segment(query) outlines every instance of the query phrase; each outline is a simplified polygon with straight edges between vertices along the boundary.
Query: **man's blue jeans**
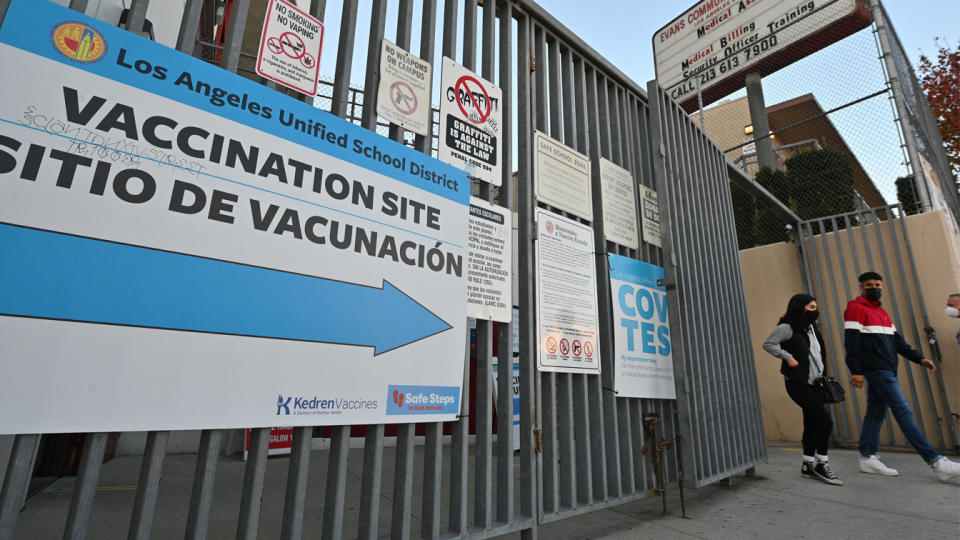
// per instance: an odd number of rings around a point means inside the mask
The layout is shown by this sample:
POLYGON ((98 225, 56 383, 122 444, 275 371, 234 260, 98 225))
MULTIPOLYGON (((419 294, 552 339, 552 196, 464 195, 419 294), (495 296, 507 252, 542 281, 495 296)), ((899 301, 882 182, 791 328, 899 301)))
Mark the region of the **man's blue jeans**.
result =
POLYGON ((862 456, 876 455, 878 449, 880 429, 888 407, 906 438, 926 462, 930 465, 941 456, 926 439, 914 421, 912 411, 901 390, 894 372, 887 370, 864 372, 867 383, 867 408, 860 435, 859 450, 862 456))

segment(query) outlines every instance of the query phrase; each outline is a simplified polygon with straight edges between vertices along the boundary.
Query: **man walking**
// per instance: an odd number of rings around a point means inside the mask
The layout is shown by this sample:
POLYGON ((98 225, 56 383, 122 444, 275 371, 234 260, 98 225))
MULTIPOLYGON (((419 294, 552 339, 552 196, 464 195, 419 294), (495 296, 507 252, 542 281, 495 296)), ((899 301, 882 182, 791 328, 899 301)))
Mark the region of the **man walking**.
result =
POLYGON ((912 411, 903 395, 897 380, 898 353, 913 362, 923 365, 932 373, 937 370, 935 364, 905 342, 881 304, 883 281, 881 275, 871 271, 858 276, 862 295, 849 302, 844 313, 844 340, 847 365, 852 375, 850 383, 854 388, 861 388, 867 380, 867 407, 861 431, 859 445, 860 455, 859 464, 861 472, 891 476, 898 475, 897 471, 884 465, 877 457, 880 430, 888 406, 908 441, 935 471, 940 481, 960 485, 960 465, 940 455, 926 439, 914 421, 912 411))

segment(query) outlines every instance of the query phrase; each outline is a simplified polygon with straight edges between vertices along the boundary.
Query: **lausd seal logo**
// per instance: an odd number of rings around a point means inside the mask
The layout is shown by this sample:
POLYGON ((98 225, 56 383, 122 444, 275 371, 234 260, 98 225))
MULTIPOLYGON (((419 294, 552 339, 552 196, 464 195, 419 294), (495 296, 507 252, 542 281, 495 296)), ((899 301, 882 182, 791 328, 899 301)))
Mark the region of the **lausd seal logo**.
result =
POLYGON ((107 45, 101 34, 90 26, 77 22, 64 22, 54 27, 51 32, 51 40, 55 48, 62 54, 70 60, 81 63, 92 63, 102 60, 107 50, 107 45))

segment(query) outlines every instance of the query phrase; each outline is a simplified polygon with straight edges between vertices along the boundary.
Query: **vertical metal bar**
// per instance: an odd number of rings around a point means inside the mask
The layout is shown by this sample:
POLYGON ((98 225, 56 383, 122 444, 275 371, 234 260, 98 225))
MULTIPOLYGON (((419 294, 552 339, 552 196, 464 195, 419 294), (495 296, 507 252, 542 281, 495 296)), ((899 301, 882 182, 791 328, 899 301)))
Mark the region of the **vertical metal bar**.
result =
MULTIPOLYGON (((617 398, 615 393, 614 366, 614 350, 610 339, 600 340, 601 358, 602 365, 600 377, 602 389, 606 480, 606 496, 617 498, 623 493, 621 483, 620 431, 622 427, 618 418, 617 398)), ((599 161, 605 149, 609 149, 609 111, 607 102, 606 79, 594 69, 588 77, 587 91, 591 117, 591 132, 595 131, 600 135, 591 137, 591 158, 592 176, 599 178, 599 161)), ((600 310, 600 328, 613 329, 612 313, 608 310, 600 310)), ((603 220, 602 202, 600 197, 594 197, 594 218, 596 223, 602 224, 603 220)), ((609 280, 601 278, 598 282, 598 296, 603 297, 610 297, 609 280)), ((608 264, 606 260, 597 260, 598 274, 602 276, 608 274, 608 264)), ((602 235, 598 233, 595 236, 595 244, 606 245, 602 235)))
MULTIPOLYGON (((459 418, 452 426, 450 478, 449 530, 455 534, 465 534, 467 530, 468 478, 468 440, 470 389, 470 338, 468 330, 466 338, 464 357, 464 375, 459 418)), ((442 45, 442 55, 452 59, 456 58, 458 12, 459 4, 458 0, 445 0, 444 9, 442 45)))
POLYGON ((281 540, 300 540, 303 532, 303 524, 311 449, 313 426, 301 426, 295 428, 287 476, 287 481, 281 527, 281 540))
MULTIPOLYGON (((943 414, 944 421, 947 425, 951 443, 954 450, 960 447, 957 434, 950 413, 951 409, 949 403, 947 390, 944 384, 942 371, 938 369, 935 375, 938 385, 938 389, 944 413, 943 414)), ((907 228, 904 219, 899 220, 906 250, 912 273, 915 279, 919 279, 919 275, 917 269, 907 228)), ((918 294, 921 313, 923 314, 925 327, 930 325, 926 318, 927 310, 922 292, 918 290, 918 294)))
POLYGON ((206 539, 209 520, 218 459, 222 435, 221 430, 204 430, 201 435, 197 456, 196 466, 186 529, 186 540, 202 540, 206 539))
POLYGON ((477 41, 477 0, 463 0, 464 9, 463 20, 463 66, 472 71, 476 71, 477 41))
POLYGON ((422 532, 421 537, 427 539, 435 539, 440 537, 440 521, 442 474, 442 435, 443 423, 435 422, 426 425, 426 431, 424 455, 423 502, 422 532))
POLYGON ((543 28, 532 22, 534 30, 533 42, 535 59, 534 86, 535 95, 534 108, 534 129, 545 132, 549 132, 548 123, 548 99, 546 90, 547 86, 548 60, 546 49, 546 40, 543 28))
POLYGON ((384 437, 384 424, 366 426, 363 462, 363 470, 360 507, 359 512, 358 538, 363 539, 376 538, 378 534, 383 457, 384 437))
MULTIPOLYGON (((452 533, 461 535, 467 533, 468 477, 468 438, 470 391, 470 336, 467 332, 464 357, 464 375, 462 386, 459 417, 452 427, 450 482, 449 528, 452 533)), ((398 437, 398 446, 401 441, 398 437)))
MULTIPOLYGON (((326 0, 312 0, 309 10, 310 15, 323 22, 325 16, 326 0)), ((300 96, 301 100, 313 106, 315 101, 316 96, 306 94, 300 96)))
MULTIPOLYGON (((823 256, 827 266, 827 272, 824 278, 830 284, 831 299, 834 305, 838 307, 844 305, 839 298, 836 283, 837 274, 834 272, 832 259, 827 238, 824 219, 818 221, 821 231, 825 231, 821 235, 821 244, 823 252, 823 256)), ((832 329, 833 325, 829 317, 822 319, 824 327, 829 335, 843 335, 843 326, 842 324, 836 329, 832 329)), ((831 219, 832 229, 834 231, 833 240, 838 243, 837 248, 840 248, 839 244, 840 236, 837 230, 835 220, 831 219)), ((845 432, 847 424, 846 417, 846 412, 843 407, 839 407, 842 425, 845 432)), ((828 291, 822 288, 822 293, 825 297, 828 291)), ((834 368, 836 368, 835 357, 834 360, 834 368)), ((835 369, 833 373, 838 373, 835 369)), ((842 314, 839 320, 842 320, 842 314)))
POLYGON ((669 284, 668 300, 673 308, 668 312, 671 326, 675 380, 677 384, 677 414, 681 436, 686 438, 681 459, 694 467, 692 481, 697 486, 704 473, 694 446, 699 447, 698 432, 693 425, 696 412, 690 388, 687 356, 690 349, 687 333, 686 314, 682 308, 681 297, 682 285, 678 268, 679 261, 675 254, 674 217, 676 203, 671 185, 673 180, 667 161, 667 122, 666 99, 656 81, 649 81, 647 94, 651 106, 649 129, 650 144, 654 151, 653 164, 653 174, 659 197, 661 228, 665 233, 662 238, 664 259, 665 283, 669 284))
MULTIPOLYGON (((878 248, 880 254, 883 271, 888 280, 892 280, 893 276, 882 237, 882 227, 876 209, 871 209, 874 225, 874 232, 878 248)), ((924 426, 923 413, 919 406, 919 402, 913 369, 906 369, 908 383, 914 408, 914 413, 920 426, 924 426)), ((894 322, 898 327, 903 328, 899 315, 900 311, 898 305, 896 290, 888 290, 888 296, 890 300, 890 306, 893 312, 894 322)), ((884 212, 889 220, 890 218, 891 210, 888 206, 884 212)), ((887 422, 889 426, 893 422, 887 422)))
MULTIPOLYGON (((914 311, 914 304, 910 290, 910 282, 916 283, 918 296, 922 299, 922 293, 915 273, 912 279, 908 279, 903 261, 904 257, 893 221, 895 219, 904 220, 903 216, 898 218, 893 217, 892 207, 888 206, 886 211, 888 230, 893 243, 895 258, 901 279, 902 285, 901 289, 910 323, 913 339, 912 343, 917 349, 922 351, 922 343, 919 331, 919 326, 914 311)), ((939 448, 945 448, 943 433, 940 427, 939 415, 929 376, 923 368, 920 373, 928 399, 936 432, 939 448)), ((952 423, 948 410, 943 417, 947 423, 952 423)), ((909 371, 913 371, 912 366, 908 366, 909 371)))
POLYGON ((23 434, 15 436, 0 493, 0 540, 13 540, 16 525, 29 484, 32 471, 33 457, 36 452, 40 437, 40 434, 23 434))
POLYGON ((270 433, 270 428, 258 428, 252 430, 241 498, 238 527, 237 538, 251 540, 255 539, 258 533, 260 509, 266 468, 267 456, 270 433))
MULTIPOLYGON (((512 324, 518 324, 519 320, 500 325, 498 359, 498 383, 497 405, 498 416, 497 459, 497 520, 503 523, 512 523, 514 514, 513 429, 513 347, 512 324)), ((504 97, 500 104, 503 121, 501 163, 512 164, 513 121, 512 84, 513 70, 512 3, 506 2, 496 8, 499 19, 499 84, 504 97)), ((513 167, 503 165, 499 204, 509 212, 514 206, 512 198, 513 167)))
POLYGON ((229 71, 236 73, 238 68, 249 7, 250 0, 236 0, 233 5, 224 46, 221 67, 229 71))
MULTIPOLYGON (((612 392, 612 377, 605 373, 607 364, 603 363, 600 376, 588 376, 587 384, 589 424, 594 432, 589 439, 589 453, 592 460, 592 469, 590 473, 592 478, 592 499, 603 500, 607 498, 607 452, 604 410, 607 392, 612 392)), ((585 112, 584 122, 578 123, 581 133, 580 139, 585 145, 585 150, 591 161, 591 175, 599 174, 600 145, 599 140, 599 116, 597 100, 596 72, 582 61, 578 70, 578 77, 583 79, 583 100, 585 112)), ((606 310, 599 310, 599 328, 612 328, 611 313, 606 310)), ((611 357, 612 351, 609 339, 604 339, 600 341, 601 359, 611 357)), ((601 278, 598 282, 598 295, 604 295, 610 281, 601 278)), ((596 201, 594 201, 595 222, 602 222, 602 204, 598 215, 596 201)), ((597 268, 605 268, 605 264, 599 258, 602 254, 598 256, 597 268)))
POLYGON ((73 10, 83 13, 85 13, 88 6, 89 0, 71 0, 68 7, 73 10))
POLYGON ((146 12, 149 4, 149 0, 131 0, 131 4, 127 13, 125 29, 139 35, 141 32, 144 24, 146 12))
POLYGON ((548 92, 549 106, 550 136, 559 141, 563 141, 563 95, 561 91, 561 76, 562 68, 560 60, 558 39, 550 35, 547 39, 547 55, 544 67, 548 67, 548 83, 549 87, 544 89, 548 92))
POLYGON ((442 38, 442 55, 455 60, 456 56, 457 41, 459 0, 445 0, 444 5, 443 35, 442 38))
POLYGON ((491 322, 478 320, 476 332, 476 370, 475 374, 476 388, 476 422, 474 502, 474 523, 483 530, 489 528, 492 523, 492 406, 491 369, 492 339, 491 322))
POLYGON ((576 506, 576 476, 574 448, 573 419, 573 393, 572 380, 575 375, 568 373, 562 373, 557 375, 557 419, 557 434, 559 463, 557 467, 559 498, 559 505, 563 507, 572 508, 576 506))
MULTIPOLYGON (((192 54, 196 44, 199 27, 201 9, 203 4, 203 0, 186 0, 183 14, 176 44, 176 49, 187 54, 192 54)), ((86 4, 86 0, 82 1, 86 4)))
MULTIPOLYGON (((358 0, 343 0, 343 4, 335 73, 331 101, 331 113, 340 117, 346 117, 348 101, 355 102, 349 99, 352 93, 350 89, 350 83, 354 50, 358 4, 358 0)), ((376 49, 379 50, 379 42, 376 49)))
MULTIPOLYGON (((437 8, 437 0, 423 0, 422 10, 420 44, 420 58, 430 62, 432 66, 435 54, 437 8)), ((415 137, 415 148, 419 151, 429 155, 431 152, 432 142, 433 124, 431 120, 430 134, 432 135, 424 136, 417 133, 415 137)), ((431 119, 433 112, 431 109, 431 119)))
POLYGON ((79 470, 66 523, 64 535, 64 540, 83 540, 87 534, 99 477, 107 442, 108 433, 88 433, 85 438, 79 470))
MULTIPOLYGON (((860 261, 856 243, 856 236, 853 231, 854 226, 850 219, 851 214, 844 214, 844 222, 850 249, 854 273, 855 277, 860 275, 860 261)), ((860 407, 860 401, 857 394, 850 395, 854 413, 854 417, 852 420, 853 431, 850 438, 851 442, 858 440, 862 418, 860 407)), ((855 288, 852 295, 849 288, 850 280, 848 276, 842 277, 848 300, 857 296, 855 288)), ((845 354, 842 337, 837 341, 841 341, 836 348, 840 351, 840 354, 845 354)), ((843 312, 839 310, 841 306, 837 306, 838 313, 841 321, 843 312)), ((807 272, 808 277, 810 271, 808 265, 807 272)))
POLYGON ((489 81, 494 81, 495 77, 496 61, 496 36, 495 32, 496 24, 496 0, 483 3, 482 19, 481 64, 481 76, 489 81))
MULTIPOLYGON (((405 50, 410 50, 413 12, 413 0, 399 0, 397 19, 396 45, 405 50)), ((403 143, 404 127, 391 123, 389 130, 389 137, 394 140, 403 143)), ((379 54, 377 57, 377 67, 379 71, 379 54)))
POLYGON ((361 125, 366 128, 375 131, 377 119, 377 97, 379 82, 380 57, 385 28, 387 4, 387 0, 373 0, 367 52, 367 64, 365 74, 363 103, 361 117, 361 125))
POLYGON ((533 234, 535 230, 532 185, 532 163, 533 155, 532 140, 534 129, 533 117, 536 105, 531 89, 532 50, 531 45, 532 35, 531 18, 520 12, 517 23, 517 90, 518 124, 517 128, 518 162, 518 262, 519 298, 517 302, 520 309, 519 333, 520 347, 519 366, 520 404, 520 511, 522 516, 533 520, 531 527, 521 532, 523 540, 531 540, 537 536, 538 504, 537 454, 535 433, 537 429, 536 352, 533 269, 533 234))
MULTIPOLYGON (((882 227, 876 209, 871 209, 870 211, 874 219, 874 232, 881 257, 881 261, 884 274, 887 278, 888 282, 893 280, 893 275, 888 259, 882 236, 882 227)), ((907 375, 908 384, 910 391, 915 415, 920 426, 924 426, 923 413, 919 406, 919 400, 913 370, 908 367, 905 371, 907 375)), ((899 328, 903 328, 897 296, 898 289, 888 289, 888 294, 894 322, 899 328)), ((891 211, 890 207, 885 207, 885 213, 887 220, 891 219, 891 211)), ((895 252, 898 258, 900 256, 900 252, 895 252)), ((903 295, 902 286, 899 291, 903 295)), ((915 341, 915 345, 920 346, 915 341)))
MULTIPOLYGON (((866 258, 866 267, 872 270, 874 267, 874 260, 868 234, 866 228, 871 222, 868 216, 870 211, 862 211, 863 218, 861 222, 860 230, 864 247, 866 258)), ((895 445, 895 436, 891 422, 885 422, 887 437, 887 445, 895 445)), ((881 249, 881 245, 878 243, 878 249, 881 249)), ((873 226, 876 227, 875 223, 873 226)))
MULTIPOLYGON (((841 301, 836 302, 834 313, 838 313, 840 306, 845 306, 845 301, 851 299, 851 293, 849 285, 849 280, 844 278, 847 267, 842 241, 843 237, 840 232, 839 223, 835 218, 831 218, 831 224, 835 233, 835 239, 840 273, 831 275, 834 282, 839 279, 842 285, 844 297, 841 301)), ((833 375, 839 379, 844 380, 840 373, 840 368, 843 364, 840 359, 844 357, 842 347, 833 346, 830 352, 833 375)), ((841 404, 831 409, 831 413, 835 415, 838 408, 843 416, 843 431, 847 440, 852 440, 849 420, 846 415, 847 411, 845 404, 841 404)), ((827 342, 842 345, 842 340, 837 338, 843 335, 843 320, 842 315, 837 319, 840 332, 829 337, 827 342)), ((857 420, 853 419, 855 426, 857 420)))
POLYGON ((144 452, 131 521, 128 533, 128 540, 149 540, 153 521, 155 513, 163 464, 169 437, 169 431, 152 431, 148 433, 144 452))
POLYGON ((336 539, 343 537, 343 517, 344 501, 347 489, 347 460, 350 454, 350 426, 333 426, 333 434, 330 438, 330 455, 327 464, 327 483, 324 500, 323 511, 323 524, 322 537, 336 539))
POLYGON ((412 495, 414 468, 414 446, 415 424, 401 424, 398 428, 393 496, 393 505, 391 523, 391 539, 396 540, 407 540, 410 536, 410 527, 412 510, 412 495))
POLYGON ((2 25, 6 15, 7 11, 9 8, 11 0, 0 0, 0 25, 2 25))

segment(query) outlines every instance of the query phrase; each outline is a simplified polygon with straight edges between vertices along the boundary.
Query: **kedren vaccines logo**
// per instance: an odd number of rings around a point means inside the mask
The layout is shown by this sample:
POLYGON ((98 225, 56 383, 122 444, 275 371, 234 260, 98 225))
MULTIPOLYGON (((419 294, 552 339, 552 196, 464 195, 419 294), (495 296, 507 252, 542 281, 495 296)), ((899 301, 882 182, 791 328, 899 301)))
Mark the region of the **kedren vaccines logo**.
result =
POLYGON ((460 388, 455 386, 390 385, 388 389, 386 414, 391 415, 447 414, 455 414, 459 412, 460 388))
POLYGON ((275 402, 276 410, 276 415, 290 416, 309 415, 337 415, 368 410, 375 410, 379 408, 379 402, 375 400, 359 399, 343 397, 323 398, 316 396, 285 396, 281 393, 275 402))

